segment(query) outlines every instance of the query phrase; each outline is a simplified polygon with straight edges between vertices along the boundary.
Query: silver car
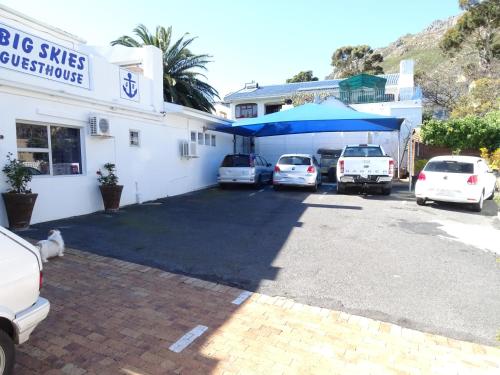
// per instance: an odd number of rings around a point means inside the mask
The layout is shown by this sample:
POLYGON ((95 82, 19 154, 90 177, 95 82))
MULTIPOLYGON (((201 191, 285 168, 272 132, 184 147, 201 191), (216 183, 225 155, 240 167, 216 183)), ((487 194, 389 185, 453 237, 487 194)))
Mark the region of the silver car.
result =
POLYGON ((321 173, 319 164, 314 155, 306 154, 286 154, 281 156, 276 165, 274 170, 273 181, 274 190, 278 190, 283 186, 289 186, 310 187, 313 191, 317 191, 319 185, 321 185, 321 173))
POLYGON ((273 172, 272 164, 268 163, 263 157, 255 154, 229 154, 231 155, 226 155, 219 169, 217 180, 221 188, 223 188, 229 184, 250 184, 259 187, 266 183, 271 183, 273 172))

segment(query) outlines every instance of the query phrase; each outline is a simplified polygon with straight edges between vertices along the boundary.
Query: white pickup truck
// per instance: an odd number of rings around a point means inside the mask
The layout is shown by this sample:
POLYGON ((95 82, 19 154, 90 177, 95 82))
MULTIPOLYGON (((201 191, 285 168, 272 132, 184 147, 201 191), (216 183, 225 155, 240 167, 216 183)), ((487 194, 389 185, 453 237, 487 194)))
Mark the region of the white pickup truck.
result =
POLYGON ((48 314, 50 307, 49 301, 39 296, 42 285, 42 263, 38 249, 6 229, 0 226, 0 375, 8 375, 12 373, 15 359, 15 344, 20 344, 26 341, 35 328, 48 314))
POLYGON ((382 147, 378 145, 368 144, 358 144, 356 145, 347 145, 343 150, 337 163, 337 193, 342 194, 350 187, 359 187, 366 191, 371 188, 379 189, 383 195, 390 195, 392 187, 392 182, 394 171, 394 160, 390 157, 386 155, 382 147))

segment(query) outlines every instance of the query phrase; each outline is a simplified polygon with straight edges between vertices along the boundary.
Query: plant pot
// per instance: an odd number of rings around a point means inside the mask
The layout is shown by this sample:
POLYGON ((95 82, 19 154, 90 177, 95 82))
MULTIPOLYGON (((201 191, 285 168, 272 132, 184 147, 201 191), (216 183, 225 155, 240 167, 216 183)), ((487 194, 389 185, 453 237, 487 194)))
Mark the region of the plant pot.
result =
POLYGON ((120 201, 121 195, 123 189, 123 185, 114 185, 110 186, 102 185, 98 188, 100 188, 104 206, 106 212, 114 212, 118 211, 120 205, 120 201))
POLYGON ((33 210, 38 194, 28 193, 14 193, 10 192, 2 194, 7 214, 9 224, 9 228, 15 230, 26 229, 29 227, 33 210))

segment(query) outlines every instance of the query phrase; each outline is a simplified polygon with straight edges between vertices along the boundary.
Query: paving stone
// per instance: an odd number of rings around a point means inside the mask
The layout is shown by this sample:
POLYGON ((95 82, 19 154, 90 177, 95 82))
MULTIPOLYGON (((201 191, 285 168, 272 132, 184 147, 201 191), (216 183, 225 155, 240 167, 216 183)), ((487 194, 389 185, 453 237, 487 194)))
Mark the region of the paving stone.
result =
POLYGON ((64 258, 55 259, 46 265, 44 270, 45 284, 42 295, 50 300, 52 308, 48 318, 34 331, 29 341, 18 348, 16 375, 53 374, 80 375, 135 374, 139 375, 172 374, 382 374, 493 374, 500 373, 500 349, 446 338, 342 312, 304 305, 283 297, 272 297, 253 292, 241 305, 231 304, 242 290, 75 250, 69 248, 64 258), (167 349, 179 338, 198 325, 208 326, 208 330, 180 353, 174 353, 167 349))

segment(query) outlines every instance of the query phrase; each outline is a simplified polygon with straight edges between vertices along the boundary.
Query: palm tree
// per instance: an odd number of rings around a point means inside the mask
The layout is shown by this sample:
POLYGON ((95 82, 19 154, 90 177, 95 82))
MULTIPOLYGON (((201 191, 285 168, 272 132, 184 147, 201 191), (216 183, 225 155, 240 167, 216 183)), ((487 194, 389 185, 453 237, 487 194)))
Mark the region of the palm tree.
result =
POLYGON ((188 38, 187 33, 171 45, 172 27, 166 29, 161 26, 157 26, 155 34, 151 34, 145 25, 140 24, 133 31, 139 40, 129 36, 123 36, 111 42, 112 46, 117 45, 121 45, 129 47, 140 47, 146 45, 152 45, 159 48, 162 52, 163 56, 163 84, 164 100, 170 102, 209 112, 214 109, 212 104, 214 97, 219 98, 218 91, 207 83, 199 79, 201 77, 205 78, 207 77, 195 69, 207 70, 206 65, 211 57, 207 54, 195 55, 187 48, 196 38, 188 38))

